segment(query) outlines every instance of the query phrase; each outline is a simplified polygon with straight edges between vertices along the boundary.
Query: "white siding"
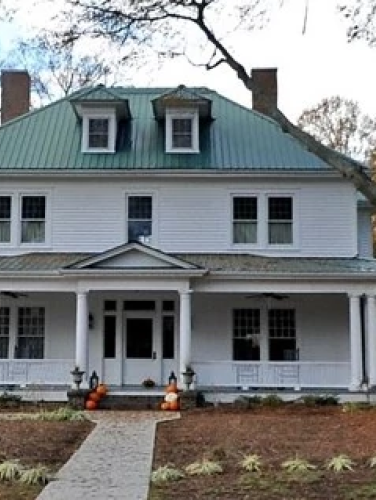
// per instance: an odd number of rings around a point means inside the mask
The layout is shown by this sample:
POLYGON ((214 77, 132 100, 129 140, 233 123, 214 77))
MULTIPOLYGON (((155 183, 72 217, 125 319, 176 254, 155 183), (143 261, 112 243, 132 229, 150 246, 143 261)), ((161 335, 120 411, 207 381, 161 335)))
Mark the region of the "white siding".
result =
POLYGON ((373 254, 372 226, 371 217, 371 210, 365 208, 358 210, 358 249, 359 257, 368 258, 372 258, 373 254))
MULTIPOLYGON (((98 180, 56 181, 55 185, 33 181, 25 182, 19 189, 44 190, 51 193, 51 246, 35 247, 40 250, 67 251, 102 251, 126 242, 125 198, 127 193, 152 193, 155 204, 153 208, 154 226, 153 245, 165 251, 174 252, 245 252, 279 255, 310 256, 354 256, 357 252, 356 198, 353 187, 342 180, 315 181, 309 180, 302 182, 282 180, 274 181, 236 181, 227 179, 187 180, 132 181, 128 180, 111 181, 105 178, 98 180), (296 227, 297 241, 293 248, 275 249, 256 247, 237 249, 231 245, 231 196, 235 193, 262 193, 263 197, 270 193, 292 193, 296 200, 296 227)), ((2 248, 2 254, 20 252, 19 247, 2 248)), ((14 186, 3 183, 1 190, 12 191, 14 186)), ((266 224, 264 217, 259 223, 266 224)))

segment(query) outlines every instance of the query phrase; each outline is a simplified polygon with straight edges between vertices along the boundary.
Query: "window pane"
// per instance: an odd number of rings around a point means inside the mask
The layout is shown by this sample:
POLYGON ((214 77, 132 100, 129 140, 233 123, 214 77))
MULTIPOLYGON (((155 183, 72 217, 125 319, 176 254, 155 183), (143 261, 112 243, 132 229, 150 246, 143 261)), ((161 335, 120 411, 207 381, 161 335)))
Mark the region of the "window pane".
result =
POLYGON ((233 360, 260 360, 260 309, 235 309, 233 312, 233 360))
POLYGON ((234 197, 233 200, 233 208, 234 220, 257 220, 257 197, 234 197))
POLYGON ((292 223, 269 223, 269 244, 291 244, 293 241, 292 223))
POLYGON ((21 243, 43 243, 45 240, 45 222, 32 222, 28 221, 26 222, 22 222, 21 231, 21 243))
POLYGON ((291 309, 272 309, 268 311, 269 335, 269 359, 272 361, 291 361, 297 359, 296 350, 296 337, 295 314, 295 310, 291 309))
POLYGON ((104 303, 104 310, 108 312, 116 312, 117 308, 117 304, 116 300, 105 300, 104 303))
POLYGON ((176 118, 172 120, 172 144, 173 148, 192 148, 193 146, 192 138, 193 126, 191 118, 176 118))
POLYGON ((0 219, 5 219, 7 220, 11 218, 11 197, 9 196, 0 196, 0 219))
POLYGON ((233 227, 233 243, 257 243, 257 223, 251 223, 253 222, 248 223, 242 222, 240 223, 234 222, 233 227))
POLYGON ((293 217, 292 216, 292 198, 288 197, 271 197, 268 199, 269 207, 269 220, 284 220, 291 221, 293 217))
POLYGON ((170 312, 175 310, 175 302, 172 300, 164 300, 162 304, 162 310, 170 312))
POLYGON ((154 311, 155 309, 155 302, 153 301, 149 301, 135 300, 133 301, 124 301, 123 308, 126 311, 154 311))
POLYGON ((89 119, 89 131, 88 144, 90 148, 108 148, 109 128, 109 119, 89 119))
POLYGON ((128 241, 139 241, 145 238, 149 238, 152 234, 152 196, 128 196, 128 241))
POLYGON ((127 321, 127 331, 126 354, 128 358, 136 358, 151 359, 153 352, 153 321, 149 318, 137 318, 133 319, 129 318, 127 321))
POLYGON ((152 219, 152 200, 151 196, 128 196, 128 219, 152 219))
POLYGON ((162 353, 163 359, 174 359, 174 316, 163 316, 162 321, 162 353))
POLYGON ((41 307, 23 307, 18 309, 18 332, 16 353, 18 358, 27 359, 42 359, 44 356, 44 345, 45 323, 45 310, 41 307))
POLYGON ((45 196, 24 196, 22 199, 22 219, 45 219, 45 196))
POLYGON ((7 307, 0 307, 0 359, 7 359, 9 356, 9 339, 10 317, 10 309, 7 307))
POLYGON ((5 242, 10 242, 11 227, 10 220, 9 222, 3 221, 0 220, 0 242, 7 243, 5 242))
POLYGON ((233 197, 233 243, 257 243, 257 197, 233 197))
POLYGON ((116 358, 116 316, 104 316, 104 358, 116 358))

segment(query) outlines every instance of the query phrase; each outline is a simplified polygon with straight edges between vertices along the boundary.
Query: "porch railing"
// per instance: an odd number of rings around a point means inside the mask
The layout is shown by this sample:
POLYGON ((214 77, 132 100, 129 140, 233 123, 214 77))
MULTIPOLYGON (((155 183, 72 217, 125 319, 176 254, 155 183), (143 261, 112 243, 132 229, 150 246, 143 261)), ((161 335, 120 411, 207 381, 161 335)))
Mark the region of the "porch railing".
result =
POLYGON ((41 385, 64 385, 71 384, 72 380, 70 372, 74 367, 74 359, 43 359, 33 360, 17 359, 15 360, 0 360, 0 385, 5 384, 28 385, 36 384, 41 385))
POLYGON ((291 362, 246 362, 224 361, 201 361, 192 363, 196 375, 197 384, 203 386, 230 386, 253 387, 282 387, 298 389, 303 388, 347 388, 350 383, 350 362, 295 361, 291 362))

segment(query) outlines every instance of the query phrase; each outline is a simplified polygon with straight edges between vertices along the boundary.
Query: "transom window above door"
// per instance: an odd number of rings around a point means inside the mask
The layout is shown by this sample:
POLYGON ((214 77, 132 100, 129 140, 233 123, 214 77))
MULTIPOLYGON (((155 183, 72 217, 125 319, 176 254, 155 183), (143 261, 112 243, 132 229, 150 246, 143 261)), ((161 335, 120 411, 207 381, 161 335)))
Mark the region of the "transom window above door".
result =
POLYGON ((130 195, 128 198, 128 205, 127 209, 128 217, 128 241, 138 241, 144 243, 150 243, 152 236, 153 209, 152 208, 152 196, 138 195, 130 195))

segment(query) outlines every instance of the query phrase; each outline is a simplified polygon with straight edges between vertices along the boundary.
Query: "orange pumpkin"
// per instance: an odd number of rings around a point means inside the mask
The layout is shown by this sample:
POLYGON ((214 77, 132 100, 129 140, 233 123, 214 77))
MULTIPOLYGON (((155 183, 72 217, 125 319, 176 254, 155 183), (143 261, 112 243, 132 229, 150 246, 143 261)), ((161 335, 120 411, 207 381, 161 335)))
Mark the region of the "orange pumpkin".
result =
POLYGON ((102 383, 103 384, 99 384, 96 389, 96 393, 100 395, 100 397, 102 397, 106 395, 108 391, 108 390, 106 385, 102 383))
POLYGON ((169 409, 172 411, 178 411, 180 408, 180 403, 178 399, 176 399, 176 400, 169 403, 169 409))
POLYGON ((85 409, 89 410, 93 410, 97 409, 97 402, 90 399, 88 399, 85 403, 85 409))
POLYGON ((97 403, 98 403, 101 397, 95 390, 91 392, 90 391, 88 398, 88 399, 97 403))
POLYGON ((178 392, 178 388, 176 383, 173 383, 169 384, 166 388, 166 393, 176 393, 178 392))
POLYGON ((165 401, 161 403, 161 409, 164 410, 169 410, 170 408, 170 403, 169 403, 165 401))

